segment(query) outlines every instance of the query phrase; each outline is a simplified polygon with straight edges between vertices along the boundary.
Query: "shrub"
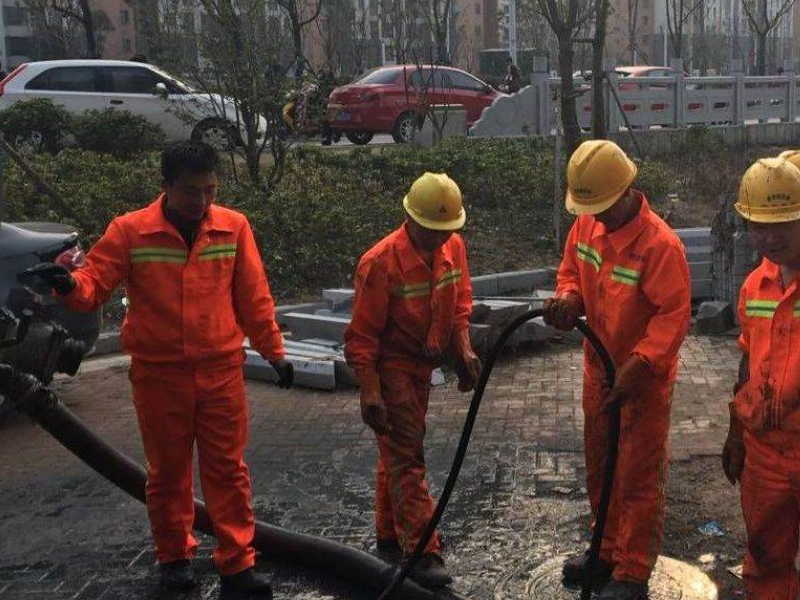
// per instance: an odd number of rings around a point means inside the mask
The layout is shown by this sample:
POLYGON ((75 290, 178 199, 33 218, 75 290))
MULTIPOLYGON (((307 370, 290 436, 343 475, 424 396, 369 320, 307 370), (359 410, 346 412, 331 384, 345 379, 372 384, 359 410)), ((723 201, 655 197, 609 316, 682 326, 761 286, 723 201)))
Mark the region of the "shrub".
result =
POLYGON ((66 222, 76 226, 82 232, 84 247, 90 245, 102 234, 113 217, 144 206, 159 192, 159 156, 155 153, 146 155, 135 161, 123 161, 107 156, 76 149, 65 149, 57 155, 41 154, 28 158, 34 169, 58 191, 68 205, 69 214, 56 210, 51 198, 39 190, 12 162, 5 173, 6 187, 6 202, 4 208, 4 218, 9 221, 36 220, 66 222))
POLYGON ((54 104, 48 99, 33 99, 17 102, 5 110, 0 111, 0 128, 6 140, 25 153, 48 152, 54 155, 62 148, 69 129, 70 115, 63 107, 54 104))
POLYGON ((82 115, 73 117, 71 129, 79 147, 85 150, 100 153, 110 154, 118 158, 129 158, 161 148, 166 140, 162 128, 141 116, 110 108, 102 111, 92 110, 84 112, 82 115))

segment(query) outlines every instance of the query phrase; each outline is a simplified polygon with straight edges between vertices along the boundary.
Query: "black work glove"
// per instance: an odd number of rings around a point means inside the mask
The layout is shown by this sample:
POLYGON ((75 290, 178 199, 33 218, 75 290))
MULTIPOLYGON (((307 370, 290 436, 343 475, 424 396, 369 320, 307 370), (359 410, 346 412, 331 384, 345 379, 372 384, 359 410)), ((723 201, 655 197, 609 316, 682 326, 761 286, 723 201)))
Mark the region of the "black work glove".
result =
POLYGON ((729 431, 723 447, 722 458, 722 466, 726 477, 732 485, 739 481, 744 468, 746 452, 743 440, 743 430, 742 425, 739 421, 736 412, 734 403, 732 401, 729 405, 730 420, 729 425, 729 431))
POLYGON ((277 385, 281 388, 288 389, 292 386, 294 378, 294 371, 292 363, 284 359, 278 359, 280 360, 270 361, 271 365, 277 373, 278 377, 277 385))
POLYGON ((60 295, 68 295, 76 286, 76 281, 65 267, 52 263, 40 263, 26 270, 18 275, 19 282, 25 285, 35 285, 38 281, 44 283, 60 295))

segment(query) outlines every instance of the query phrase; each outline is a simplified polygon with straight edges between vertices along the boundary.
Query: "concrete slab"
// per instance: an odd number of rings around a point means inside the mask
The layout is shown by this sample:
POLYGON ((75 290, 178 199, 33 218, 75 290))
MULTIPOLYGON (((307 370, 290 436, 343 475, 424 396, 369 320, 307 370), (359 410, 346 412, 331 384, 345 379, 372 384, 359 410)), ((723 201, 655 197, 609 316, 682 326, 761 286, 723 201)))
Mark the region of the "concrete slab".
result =
MULTIPOLYGON (((333 360, 321 360, 303 356, 287 354, 285 358, 294 365, 295 386, 326 390, 334 390, 336 386, 335 364, 333 360)), ((257 352, 247 348, 244 369, 245 377, 249 379, 273 382, 278 380, 277 374, 268 361, 264 360, 257 352)))
POLYGON ((328 307, 335 311, 340 310, 348 310, 352 305, 354 294, 354 290, 350 288, 330 288, 328 289, 323 289, 322 294, 323 298, 328 301, 328 307))
POLYGON ((507 300, 482 300, 473 304, 473 314, 472 321, 476 323, 482 323, 502 328, 509 322, 518 316, 528 311, 530 306, 527 303, 507 300))
POLYGON ((495 296, 499 295, 498 280, 497 274, 474 276, 471 278, 472 290, 473 295, 478 296, 495 296))
POLYGON ((334 316, 313 315, 301 313, 287 313, 284 317, 286 320, 286 326, 288 330, 292 332, 294 338, 301 339, 315 337, 321 337, 342 343, 344 340, 344 333, 350 322, 350 318, 345 318, 334 316))
POLYGON ((329 306, 327 302, 312 302, 310 303, 305 303, 279 306, 275 308, 276 316, 276 320, 281 327, 285 327, 286 323, 284 316, 289 313, 313 313, 315 310, 329 306))
POLYGON ((698 246, 711 246, 711 227, 698 227, 696 228, 680 228, 675 230, 685 247, 698 246))
POLYGON ((699 334, 722 334, 731 329, 734 325, 734 316, 732 308, 729 303, 720 301, 706 301, 701 304, 696 315, 695 326, 695 332, 699 334))
POLYGON ((536 288, 555 283, 556 268, 542 268, 544 269, 526 270, 497 273, 498 283, 498 295, 502 295, 522 291, 528 292, 536 288))
POLYGON ((342 345, 341 343, 334 340, 330 340, 322 338, 311 338, 299 340, 299 343, 302 343, 316 346, 320 346, 333 349, 341 349, 342 345))
POLYGON ((110 331, 100 333, 92 351, 88 356, 103 356, 111 354, 116 354, 122 352, 122 345, 119 331, 110 331))

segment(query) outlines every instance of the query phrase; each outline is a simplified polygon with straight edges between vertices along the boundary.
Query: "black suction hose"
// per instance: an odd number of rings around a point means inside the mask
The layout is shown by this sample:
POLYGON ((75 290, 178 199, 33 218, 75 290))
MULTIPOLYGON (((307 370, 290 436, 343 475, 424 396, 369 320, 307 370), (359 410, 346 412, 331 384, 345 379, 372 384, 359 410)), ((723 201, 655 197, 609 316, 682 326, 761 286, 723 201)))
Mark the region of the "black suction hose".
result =
MULTIPOLYGON (((0 389, 14 404, 17 409, 27 414, 40 426, 95 471, 141 502, 145 502, 146 473, 140 465, 108 445, 88 428, 67 408, 61 403, 53 392, 30 374, 17 372, 6 364, 0 364, 0 389)), ((382 589, 390 580, 393 570, 381 560, 365 552, 325 538, 294 532, 256 520, 253 546, 266 556, 311 568, 324 570, 351 582, 364 584, 377 590, 382 589)), ((463 600, 453 592, 430 590, 406 580, 400 591, 402 598, 412 600, 463 600)), ((195 517, 194 528, 210 535, 215 535, 208 513, 203 502, 194 499, 195 517)))
MULTIPOLYGON (((487 383, 497 359, 510 336, 527 321, 543 315, 543 309, 536 309, 519 316, 504 329, 486 357, 481 373, 474 392, 459 443, 448 478, 438 502, 435 511, 413 553, 396 572, 391 582, 379 596, 379 600, 387 600, 398 588, 421 557, 441 518, 451 495, 460 472, 487 383)), ((592 577, 599 555, 612 489, 617 455, 619 436, 620 414, 619 405, 614 405, 609 409, 610 432, 604 483, 590 547, 586 571, 587 575, 583 583, 581 596, 582 600, 589 600, 591 595, 592 577)), ((597 353, 603 364, 607 382, 609 387, 613 386, 615 378, 615 368, 612 359, 596 335, 583 320, 579 320, 576 325, 597 353)))

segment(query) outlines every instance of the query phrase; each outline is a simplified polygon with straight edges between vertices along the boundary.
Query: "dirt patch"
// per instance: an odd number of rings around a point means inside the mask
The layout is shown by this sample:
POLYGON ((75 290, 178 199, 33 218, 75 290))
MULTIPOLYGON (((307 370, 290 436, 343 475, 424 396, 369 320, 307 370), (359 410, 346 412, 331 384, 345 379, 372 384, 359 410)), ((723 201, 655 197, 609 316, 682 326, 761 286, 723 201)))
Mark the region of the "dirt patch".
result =
POLYGON ((744 582, 728 572, 728 568, 740 565, 744 559, 746 538, 739 498, 739 489, 730 485, 724 476, 719 457, 704 457, 672 463, 667 488, 667 506, 663 554, 683 560, 705 570, 719 588, 719 599, 744 598, 744 582), (698 529, 711 522, 717 523, 723 535, 713 536, 706 535, 698 529), (713 555, 713 561, 704 563, 701 559, 705 555, 713 555))

